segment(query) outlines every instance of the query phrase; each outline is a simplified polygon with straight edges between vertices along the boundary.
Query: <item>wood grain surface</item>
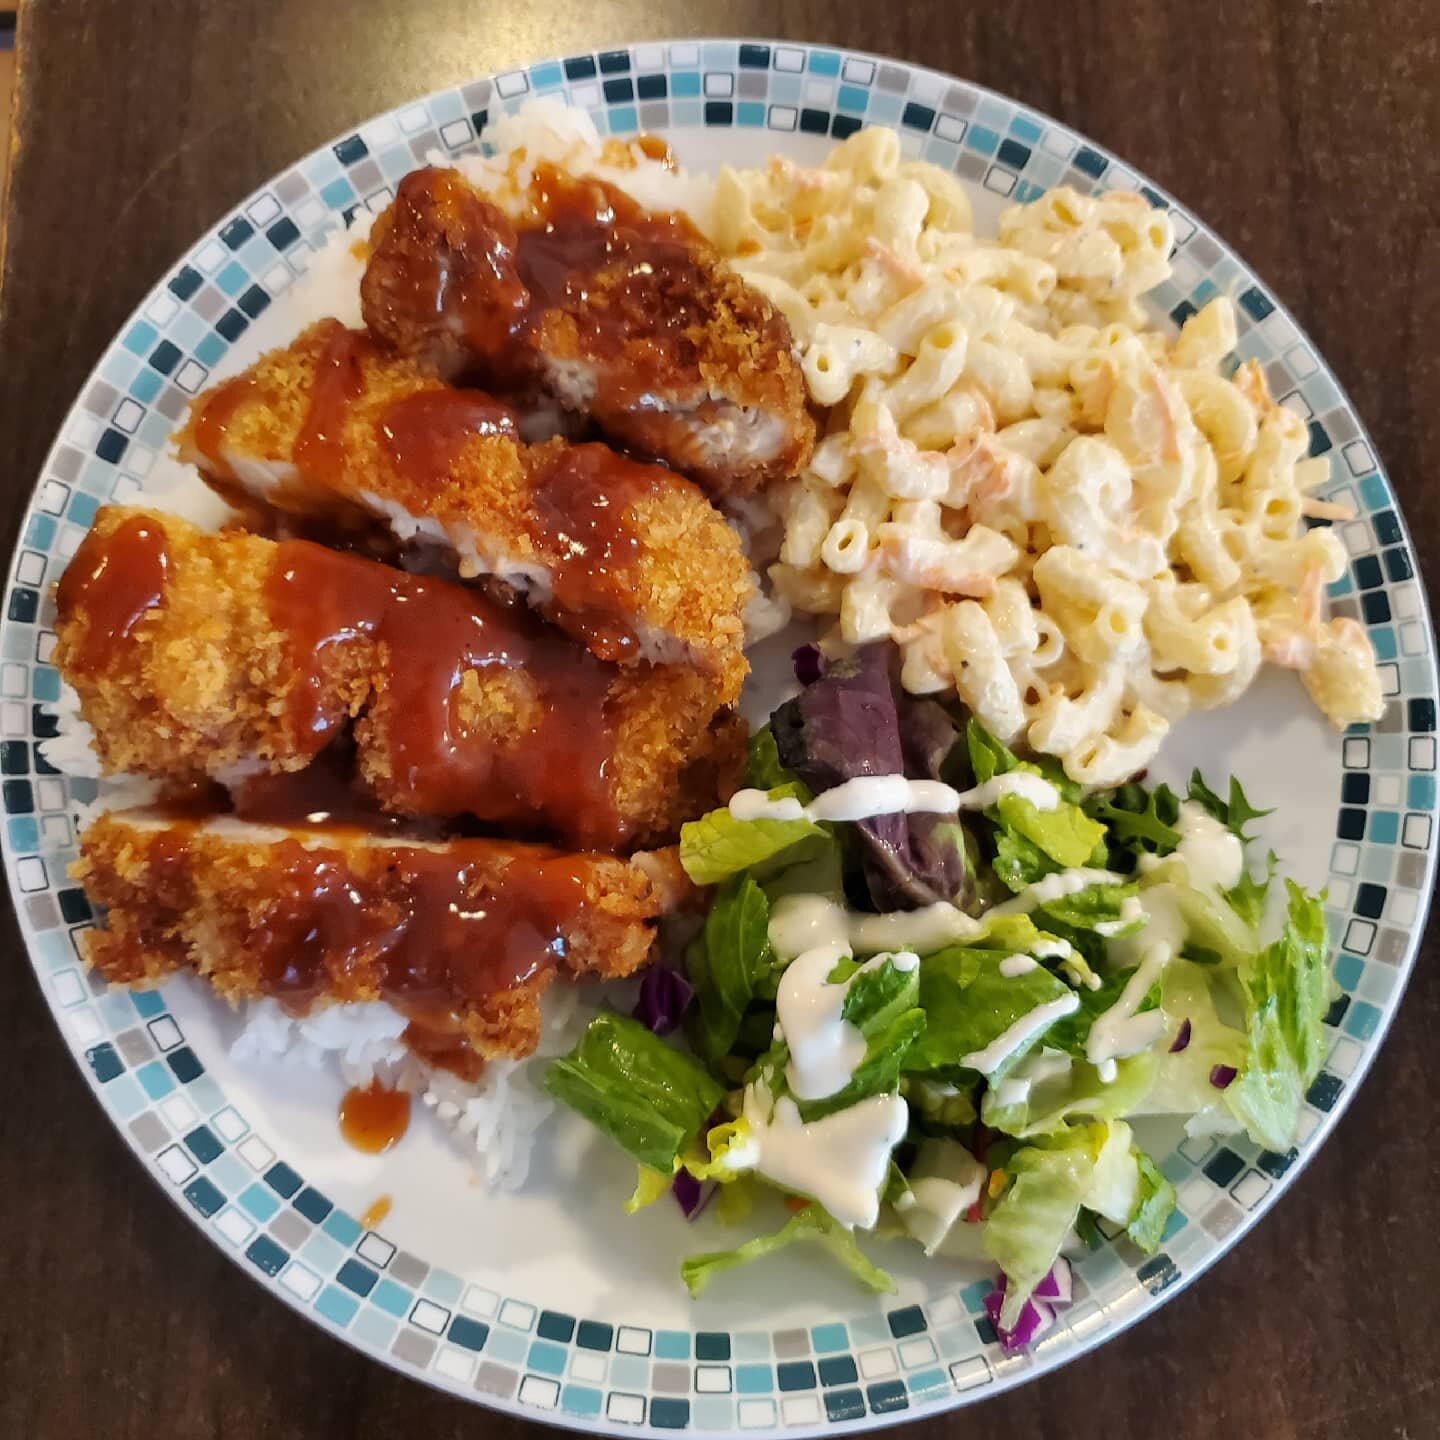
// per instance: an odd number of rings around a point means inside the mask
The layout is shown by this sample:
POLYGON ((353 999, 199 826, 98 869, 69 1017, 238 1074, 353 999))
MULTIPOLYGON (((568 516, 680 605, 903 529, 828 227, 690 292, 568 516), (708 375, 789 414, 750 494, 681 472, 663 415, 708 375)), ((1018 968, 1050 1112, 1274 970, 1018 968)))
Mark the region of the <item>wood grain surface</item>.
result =
MULTIPOLYGON (((1372 432, 1402 498, 1427 576, 1440 574, 1440 214, 1440 9, 1435 0, 1091 0, 922 4, 695 0, 212 0, 32 0, 21 6, 14 151, 0 305, 0 473, 6 554, 51 435, 103 346, 162 270, 233 202, 324 139, 416 94, 521 61, 644 38, 751 34, 833 42, 927 63, 1010 94, 1111 146, 1205 218, 1271 283, 1327 356, 1372 432)), ((517 1436, 538 1428, 464 1405, 350 1352, 261 1291, 179 1216, 128 1153, 63 1051, 7 914, 0 1043, 0 1433, 7 1437, 517 1436)), ((1438 1262, 1440 981, 1433 930, 1391 1035, 1353 1106, 1275 1212, 1214 1269, 1136 1328, 1057 1373, 974 1409, 913 1424, 908 1434, 1027 1437, 1406 1437, 1440 1437, 1440 1266, 1438 1262)))

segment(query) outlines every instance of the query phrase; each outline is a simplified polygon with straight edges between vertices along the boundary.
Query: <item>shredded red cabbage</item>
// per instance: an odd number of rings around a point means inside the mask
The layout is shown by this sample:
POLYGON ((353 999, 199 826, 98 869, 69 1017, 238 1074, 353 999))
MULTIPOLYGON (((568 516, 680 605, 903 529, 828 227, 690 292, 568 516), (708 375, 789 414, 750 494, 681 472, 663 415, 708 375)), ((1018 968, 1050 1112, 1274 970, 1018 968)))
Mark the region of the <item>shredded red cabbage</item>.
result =
POLYGON ((1073 1292, 1071 1267, 1063 1257, 1057 1257, 1055 1264, 1037 1286, 1030 1299, 1026 1301, 1014 1327, 1008 1330, 1001 1325, 1000 1318, 1006 1292, 1006 1278, 1002 1273, 997 1279, 995 1288, 984 1299, 984 1309, 993 1326, 1003 1350, 1008 1354, 1014 1354, 1026 1348, 1055 1325, 1058 1311, 1070 1304, 1073 1292))
POLYGON ((1238 1073, 1236 1067, 1220 1064, 1212 1067, 1209 1077, 1210 1082, 1215 1088, 1223 1090, 1229 1086, 1235 1079, 1238 1073))
POLYGON ((693 996, 693 986, 678 970, 653 966, 643 976, 634 1016, 658 1036, 668 1034, 678 1026, 693 996))
POLYGON ((1063 1305, 1070 1303, 1073 1289, 1072 1269, 1068 1261, 1063 1257, 1058 1256, 1051 1270, 1039 1283, 1034 1292, 1034 1297, 1038 1300, 1063 1305))
POLYGON ((1192 1021, 1187 1017, 1182 1023, 1173 1043, 1170 1047, 1170 1053, 1178 1053, 1184 1051, 1188 1046, 1192 1037, 1192 1021))
POLYGON ((676 1174, 672 1186, 672 1193, 687 1220, 693 1221, 709 1202, 717 1187, 714 1181, 700 1182, 683 1169, 676 1174))
POLYGON ((802 685, 809 685, 819 680, 824 670, 824 663, 822 653, 817 646, 811 643, 806 643, 796 648, 792 653, 792 662, 796 678, 802 685))

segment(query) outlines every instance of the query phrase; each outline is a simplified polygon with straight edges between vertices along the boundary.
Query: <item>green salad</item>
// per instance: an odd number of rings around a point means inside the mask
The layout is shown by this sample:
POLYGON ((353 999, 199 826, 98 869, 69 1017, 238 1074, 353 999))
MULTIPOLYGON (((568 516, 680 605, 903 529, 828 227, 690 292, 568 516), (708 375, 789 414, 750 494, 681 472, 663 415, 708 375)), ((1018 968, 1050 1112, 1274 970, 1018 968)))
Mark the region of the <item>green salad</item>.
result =
POLYGON ((720 1218, 743 1225, 758 1186, 781 1191, 793 1214, 780 1229, 683 1262, 683 1281, 697 1295, 727 1272, 801 1240, 815 1241, 867 1287, 892 1288, 861 1248, 866 1234, 907 1235, 931 1257, 988 1258, 1000 1276, 990 1306, 1001 1341, 1013 1349, 1032 1341, 1070 1296, 1065 1252, 1122 1229, 1144 1251, 1159 1246, 1176 1198, 1128 1123, 1138 1116, 1182 1116, 1189 1134, 1243 1131, 1268 1150, 1293 1144, 1303 1097, 1324 1059, 1323 1019, 1333 998, 1321 899, 1290 882, 1272 895, 1275 855, 1257 855, 1247 830, 1260 815, 1235 779, 1219 792, 1194 775, 1185 794, 1137 783, 1086 794, 1053 763, 1022 760, 975 721, 894 686, 884 645, 822 669, 808 656, 809 681, 751 741, 746 787, 729 804, 684 827, 680 858, 693 881, 714 888, 706 921, 679 966, 649 975, 635 1017, 603 1012, 546 1075, 547 1089, 627 1151, 639 1166, 632 1210, 674 1191, 689 1214, 710 1198, 720 1218))

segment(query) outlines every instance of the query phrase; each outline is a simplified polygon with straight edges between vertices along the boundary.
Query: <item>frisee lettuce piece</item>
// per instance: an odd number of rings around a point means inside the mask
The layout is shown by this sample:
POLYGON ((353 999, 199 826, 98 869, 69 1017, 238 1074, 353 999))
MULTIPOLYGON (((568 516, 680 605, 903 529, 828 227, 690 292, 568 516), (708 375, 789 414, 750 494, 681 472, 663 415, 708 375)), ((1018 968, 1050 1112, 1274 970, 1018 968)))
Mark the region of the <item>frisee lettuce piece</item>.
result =
POLYGON ((1303 1097, 1322 1067, 1325 1055, 1323 1021, 1330 1005, 1332 983, 1326 964, 1327 937, 1321 896, 1312 896, 1287 879, 1288 905, 1287 923, 1281 937, 1240 966, 1240 979, 1246 1003, 1246 1056, 1238 1078, 1224 1091, 1226 1102, 1257 1143, 1272 1151, 1285 1151, 1294 1143, 1303 1097))
POLYGON ((687 1032, 700 1055, 713 1064, 729 1053, 736 1044, 747 1007, 777 963, 768 938, 770 904, 765 892, 749 874, 740 874, 728 881, 716 896, 706 920, 703 935, 687 951, 687 968, 696 996, 687 1018, 687 1032))
POLYGON ((1259 810, 1251 805, 1238 779, 1232 776, 1229 783, 1229 799, 1223 801, 1205 782, 1197 768, 1191 775, 1187 798, 1203 807, 1210 815, 1228 828, 1242 841, 1249 841, 1244 828, 1248 823, 1271 814, 1272 810, 1259 810))
POLYGON ((1176 1205, 1176 1194, 1173 1187, 1146 1153, 1132 1146, 1132 1154, 1138 1170, 1139 1192, 1135 1207, 1127 1223, 1127 1234, 1143 1252, 1153 1254, 1158 1248, 1166 1225, 1176 1205))
MULTIPOLYGON (((834 843, 828 829, 806 818, 787 820, 768 819, 738 820, 723 806, 681 827, 680 860, 690 880, 702 885, 714 884, 744 870, 758 871, 777 862, 790 863, 815 857, 821 847, 834 843)), ((792 783, 771 788, 767 793, 771 800, 795 798, 802 802, 800 785, 792 783)))
POLYGON ((640 1022, 612 1013, 603 1013, 592 1020, 571 1053, 552 1062, 545 1072, 544 1086, 553 1097, 574 1110, 628 1151, 639 1163, 663 1174, 672 1174, 677 1157, 694 1140, 726 1092, 692 1057, 671 1048, 640 1022))
POLYGON ((1002 1327, 1013 1328, 1036 1286, 1051 1269, 1087 1195, 1110 1130, 1103 1123, 1071 1127, 1016 1150, 1004 1168, 1011 1181, 985 1223, 984 1252, 1004 1270, 1007 1284, 1000 1319, 1002 1327))
MULTIPOLYGON (((965 1056, 984 1049, 1037 1007, 1071 994, 1070 987, 1041 966, 1017 976, 1007 977, 999 972, 1005 956, 997 951, 955 945, 927 956, 920 967, 919 1000, 927 1021, 924 1031, 910 1048, 902 1067, 907 1073, 956 1068, 965 1056)), ((1008 1051, 991 1075, 1000 1074, 1041 1041, 1045 1033, 1042 1029, 1008 1051)))
POLYGON ((1241 880, 1235 887, 1225 893, 1225 898, 1231 907, 1252 930, 1258 930, 1263 919, 1269 892, 1278 864, 1278 856, 1272 851, 1267 852, 1264 875, 1259 878, 1252 875, 1248 867, 1243 871, 1241 880))
POLYGON ((682 1262, 681 1275, 692 1297, 701 1295, 717 1274, 769 1256, 797 1241, 818 1243, 864 1285, 877 1293, 891 1293, 896 1289, 892 1278, 869 1261, 861 1251, 852 1232, 842 1226, 818 1203, 811 1202, 793 1216, 778 1230, 768 1235, 756 1237, 732 1249, 693 1256, 682 1262))
POLYGON ((1096 792, 1082 804, 1086 814, 1106 826, 1111 847, 1129 851, 1136 856, 1143 852, 1164 856, 1174 852, 1181 842, 1181 834, 1175 827, 1179 817, 1179 798, 1164 784, 1148 789, 1137 782, 1130 782, 1113 790, 1096 792))

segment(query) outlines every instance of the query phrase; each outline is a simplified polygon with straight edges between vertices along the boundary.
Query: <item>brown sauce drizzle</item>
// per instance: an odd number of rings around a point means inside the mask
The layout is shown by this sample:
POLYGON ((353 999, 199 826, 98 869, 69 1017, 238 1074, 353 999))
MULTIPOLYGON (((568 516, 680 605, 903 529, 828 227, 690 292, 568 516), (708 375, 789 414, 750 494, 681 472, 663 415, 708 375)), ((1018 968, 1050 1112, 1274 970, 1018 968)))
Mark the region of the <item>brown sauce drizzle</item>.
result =
POLYGON ((128 640, 148 611, 162 605, 169 564, 164 531, 140 516, 129 518, 113 531, 103 535, 93 530, 87 535, 62 576, 57 587, 57 605, 62 615, 85 614, 87 621, 82 640, 70 648, 65 664, 72 673, 87 675, 100 672, 112 664, 115 647, 128 640))
MULTIPOLYGON (((368 1154, 380 1154, 392 1148, 405 1134, 409 1124, 411 1100, 408 1094, 382 1086, 377 1080, 367 1087, 351 1087, 342 1099, 339 1109, 339 1127, 343 1138, 354 1148, 368 1154)), ((385 1197, 370 1208, 360 1223, 368 1230, 380 1222, 389 1211, 389 1200, 385 1197)))
POLYGON ((359 1223, 363 1229, 372 1230, 386 1219, 390 1213, 393 1205, 392 1197, 386 1193, 376 1199, 362 1214, 359 1218, 359 1223))
POLYGON ((566 614, 566 627, 598 655, 610 661, 634 657, 639 645, 633 626, 633 599, 642 548, 632 508, 678 481, 662 467, 634 462, 599 444, 540 446, 533 454, 537 468, 533 475, 532 536, 541 552, 553 557, 550 567, 555 607, 566 614))
POLYGON ((398 470, 423 482, 447 475, 465 441, 475 436, 505 436, 514 441, 518 435, 518 417, 511 407, 479 390, 425 390, 395 400, 386 409, 379 423, 380 433, 398 470))
POLYGON ((213 462, 220 463, 229 428, 240 408, 258 392, 257 381, 250 375, 240 375, 224 382, 206 397, 198 409, 193 428, 194 444, 201 454, 213 462))
POLYGON ((605 711, 614 673, 563 635, 544 626, 521 607, 504 607, 467 587, 407 574, 303 541, 282 542, 266 590, 273 624, 286 635, 295 675, 290 701, 296 729, 313 737, 317 750, 336 735, 348 718, 332 698, 331 657, 348 642, 364 637, 376 642, 380 659, 375 698, 365 724, 388 758, 385 800, 411 813, 437 815, 469 813, 488 821, 561 829, 582 844, 615 845, 625 836, 615 812, 609 770, 614 741, 605 711), (466 697, 466 686, 478 682, 479 694, 466 697))
MULTIPOLYGON (((303 845, 289 836, 271 846, 267 877, 274 890, 244 937, 245 951, 255 959, 258 989, 300 1014, 320 995, 358 983, 409 1014, 449 1016, 532 979, 554 965, 566 952, 566 939, 586 905, 584 883, 576 857, 534 846, 517 856, 509 843, 462 839, 438 848, 393 844, 385 847, 383 868, 341 848, 303 845)), ((185 826, 165 835, 178 859, 187 849, 185 826)))

